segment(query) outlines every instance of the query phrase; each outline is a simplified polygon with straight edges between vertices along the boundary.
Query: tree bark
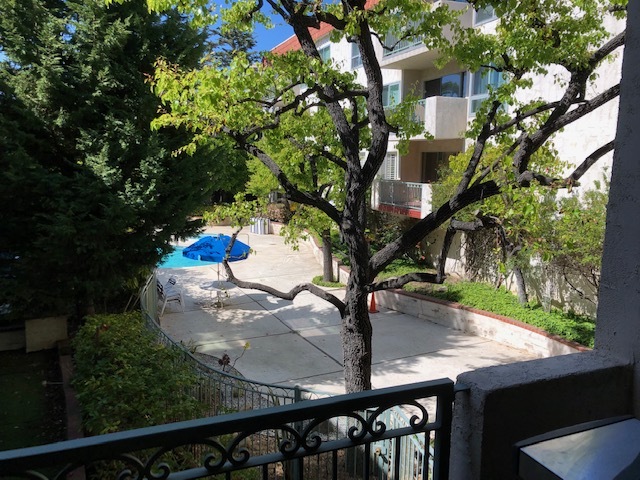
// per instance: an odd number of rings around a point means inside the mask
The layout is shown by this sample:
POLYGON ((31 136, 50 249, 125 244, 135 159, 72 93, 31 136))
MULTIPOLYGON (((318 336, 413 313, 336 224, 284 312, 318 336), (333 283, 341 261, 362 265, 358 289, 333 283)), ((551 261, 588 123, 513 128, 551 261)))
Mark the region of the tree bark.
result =
POLYGON ((516 266, 513 269, 513 271, 516 283, 518 300, 520 304, 524 305, 524 304, 528 303, 528 298, 524 276, 520 267, 516 266))
POLYGON ((334 282, 333 273, 332 243, 331 237, 330 230, 327 229, 322 232, 323 263, 323 281, 328 282, 334 282))
POLYGON ((350 276, 346 299, 346 310, 342 322, 341 333, 343 349, 345 384, 346 392, 351 393, 371 389, 372 337, 372 326, 370 320, 367 303, 367 293, 363 291, 361 287, 353 283, 353 276, 350 276))

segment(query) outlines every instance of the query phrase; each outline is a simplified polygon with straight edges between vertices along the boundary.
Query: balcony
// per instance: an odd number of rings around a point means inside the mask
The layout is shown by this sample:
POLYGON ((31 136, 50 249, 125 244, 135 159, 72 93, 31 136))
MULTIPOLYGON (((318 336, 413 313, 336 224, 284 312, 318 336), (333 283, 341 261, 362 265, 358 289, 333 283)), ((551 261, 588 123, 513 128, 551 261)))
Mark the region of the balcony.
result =
POLYGON ((412 218, 423 218, 431 212, 432 204, 432 185, 424 183, 405 182, 394 180, 380 180, 373 183, 372 202, 372 208, 376 210, 395 214, 408 216, 412 218))
POLYGON ((468 99, 464 98, 437 96, 419 100, 416 104, 415 115, 417 120, 424 123, 425 131, 432 135, 434 140, 457 139, 463 138, 467 127, 468 111, 468 99))
MULTIPOLYGON (((423 70, 439 56, 437 50, 429 50, 420 40, 398 41, 397 37, 388 35, 385 40, 385 45, 394 47, 391 49, 385 49, 383 55, 381 62, 381 66, 385 68, 407 70, 423 70)), ((435 6, 445 4, 452 10, 465 10, 459 18, 462 27, 471 28, 473 24, 473 11, 465 1, 447 0, 441 0, 433 2, 435 6)), ((450 29, 446 28, 442 31, 447 39, 451 39, 452 35, 450 29)))

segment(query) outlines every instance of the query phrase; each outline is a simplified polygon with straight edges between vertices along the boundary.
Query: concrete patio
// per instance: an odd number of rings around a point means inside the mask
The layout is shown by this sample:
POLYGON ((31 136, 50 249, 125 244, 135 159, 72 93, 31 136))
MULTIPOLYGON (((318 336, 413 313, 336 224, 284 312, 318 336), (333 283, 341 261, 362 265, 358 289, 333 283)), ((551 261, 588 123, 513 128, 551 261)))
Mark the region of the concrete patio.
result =
MULTIPOLYGON (((177 304, 169 304, 161 320, 162 327, 174 340, 197 346, 197 352, 220 357, 226 352, 233 360, 242 355, 245 343, 251 345, 234 366, 246 377, 265 382, 300 386, 326 392, 343 393, 342 349, 340 337, 340 317, 335 307, 307 292, 301 293, 292 303, 256 290, 244 290, 226 282, 218 283, 216 265, 210 266, 158 270, 158 278, 164 283, 171 276, 175 277, 185 299, 185 312, 177 304), (214 308, 218 286, 226 287, 228 295, 222 308, 214 308)), ((371 315, 374 333, 372 383, 377 388, 445 377, 454 379, 461 373, 482 367, 504 364, 535 358, 532 354, 479 337, 463 333, 405 314, 379 307, 380 312, 371 315)), ((230 264, 235 275, 244 280, 262 282, 285 292, 298 283, 308 282, 323 271, 308 245, 302 243, 297 251, 286 245, 282 237, 275 235, 258 235, 242 231, 239 239, 250 245, 255 252, 248 259, 230 264)), ((230 227, 215 227, 206 233, 231 233, 230 227)), ((343 289, 327 289, 340 298, 344 295, 343 289)))

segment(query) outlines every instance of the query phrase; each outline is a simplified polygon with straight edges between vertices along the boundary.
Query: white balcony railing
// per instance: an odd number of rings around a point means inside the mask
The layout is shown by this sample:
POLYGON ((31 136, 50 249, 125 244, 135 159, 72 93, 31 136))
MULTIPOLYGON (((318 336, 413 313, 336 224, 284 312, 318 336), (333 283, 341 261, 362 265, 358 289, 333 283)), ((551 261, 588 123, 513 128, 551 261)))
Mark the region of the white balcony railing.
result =
MULTIPOLYGON (((416 36, 406 39, 401 39, 394 35, 389 34, 385 36, 382 62, 383 67, 392 68, 420 70, 426 68, 426 62, 433 62, 438 55, 437 50, 428 48, 424 45, 423 40, 420 36, 416 36)), ((464 0, 438 0, 433 2, 436 6, 445 5, 450 9, 455 11, 464 10, 458 18, 461 28, 471 28, 473 25, 473 8, 471 8, 469 3, 464 0)), ((449 40, 453 40, 453 34, 450 27, 444 27, 442 34, 449 40)), ((413 22, 407 25, 409 29, 417 24, 413 22)))
POLYGON ((468 112, 468 99, 455 97, 433 96, 416 102, 415 114, 416 120, 424 123, 425 131, 433 135, 434 140, 449 139, 458 139, 463 138, 467 126, 468 112))
POLYGON ((394 180, 381 180, 374 182, 372 190, 372 209, 401 214, 416 218, 422 218, 431 212, 432 204, 432 185, 425 183, 405 182, 394 180))

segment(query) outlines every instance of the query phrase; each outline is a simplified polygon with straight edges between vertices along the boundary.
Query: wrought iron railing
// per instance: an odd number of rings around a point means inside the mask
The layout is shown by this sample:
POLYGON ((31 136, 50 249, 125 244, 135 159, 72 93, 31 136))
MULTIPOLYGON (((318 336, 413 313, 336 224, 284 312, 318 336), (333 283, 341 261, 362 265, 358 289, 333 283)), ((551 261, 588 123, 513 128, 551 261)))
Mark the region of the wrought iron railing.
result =
MULTIPOLYGON (((158 341, 167 347, 177 349, 181 352, 180 361, 189 364, 198 377, 197 387, 192 395, 204 404, 208 415, 218 415, 240 411, 252 410, 293 403, 303 400, 328 396, 330 394, 303 388, 266 383, 249 379, 212 367, 201 361, 189 350, 188 346, 176 341, 166 334, 159 326, 157 322, 157 302, 150 304, 141 299, 142 312, 146 319, 148 328, 156 334, 158 341)), ((155 291, 156 278, 154 273, 141 293, 141 298, 153 302, 152 296, 147 291, 155 291)))
POLYGON ((0 452, 0 478, 61 478, 83 466, 90 477, 105 478, 170 479, 192 479, 221 475, 213 478, 262 478, 266 479, 341 478, 447 479, 450 444, 451 409, 453 398, 453 382, 448 379, 438 380, 316 400, 281 406, 92 437, 25 449, 0 452), (433 445, 433 469, 428 471, 431 456, 427 447, 419 455, 403 459, 401 453, 402 437, 421 436, 425 446, 433 445), (397 422, 393 414, 387 415, 397 405, 414 411, 409 423, 397 422), (402 461, 411 463, 415 467, 410 477, 401 471, 402 461), (382 445, 391 445, 391 456, 382 451, 382 445), (230 476, 234 471, 242 471, 241 476, 230 476), (278 439, 270 442, 262 441, 263 437, 278 439))

